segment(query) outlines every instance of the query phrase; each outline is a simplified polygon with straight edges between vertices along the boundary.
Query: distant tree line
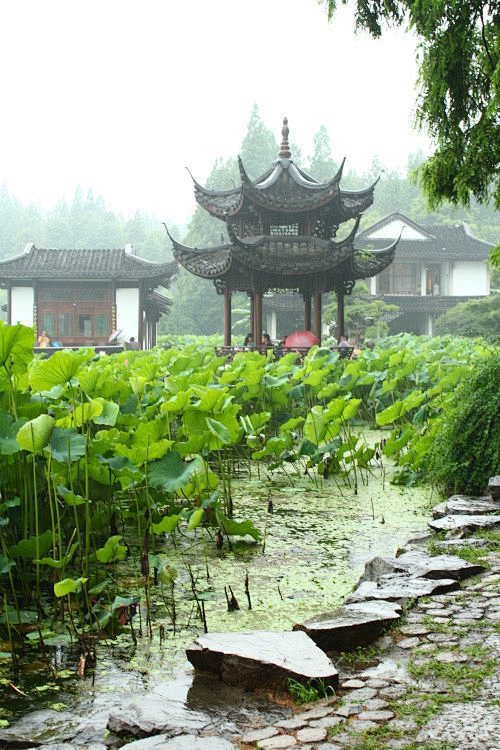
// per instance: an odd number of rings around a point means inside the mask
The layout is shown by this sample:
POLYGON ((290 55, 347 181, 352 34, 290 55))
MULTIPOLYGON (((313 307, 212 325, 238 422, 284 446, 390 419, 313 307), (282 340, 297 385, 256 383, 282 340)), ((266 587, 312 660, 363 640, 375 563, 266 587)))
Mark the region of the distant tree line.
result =
MULTIPOLYGON (((138 255, 156 262, 163 262, 172 258, 171 244, 161 223, 156 217, 140 211, 131 219, 125 219, 122 214, 107 210, 103 199, 78 188, 71 203, 61 200, 48 212, 33 203, 26 205, 10 193, 5 184, 0 190, 0 259, 18 255, 29 241, 40 247, 57 248, 100 248, 123 247, 130 242, 138 255)), ((425 196, 408 176, 425 160, 422 153, 409 156, 406 176, 386 169, 377 157, 362 175, 350 169, 348 159, 341 184, 344 189, 364 188, 380 177, 375 193, 374 205, 362 218, 361 228, 365 228, 397 209, 421 224, 453 224, 466 221, 475 235, 496 244, 500 237, 500 216, 489 206, 472 203, 468 209, 445 205, 432 212, 428 210, 425 196)), ((221 333, 223 326, 223 303, 211 282, 198 278, 181 269, 168 293, 175 303, 168 318, 163 317, 160 325, 163 332, 201 334, 221 333)), ((279 144, 273 133, 263 122, 255 104, 239 152, 250 178, 256 178, 271 166, 279 151, 279 144)), ((292 159, 317 179, 325 182, 334 175, 344 154, 333 156, 329 134, 322 124, 314 137, 312 154, 304 158, 299 146, 291 143, 292 159)), ((226 224, 211 217, 200 207, 196 207, 187 227, 168 226, 172 235, 186 244, 195 247, 207 247, 227 242, 226 224)), ((240 184, 237 155, 225 159, 217 158, 205 185, 213 189, 225 189, 240 184)), ((245 294, 234 296, 234 307, 243 308, 247 302, 245 294)), ((500 280, 493 276, 493 284, 500 288, 500 280)))

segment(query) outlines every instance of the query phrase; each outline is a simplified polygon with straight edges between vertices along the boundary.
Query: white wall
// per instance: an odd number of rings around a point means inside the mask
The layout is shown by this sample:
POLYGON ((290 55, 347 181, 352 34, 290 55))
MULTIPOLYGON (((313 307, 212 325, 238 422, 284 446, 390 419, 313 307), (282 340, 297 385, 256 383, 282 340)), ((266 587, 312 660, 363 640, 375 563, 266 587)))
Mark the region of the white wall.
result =
POLYGON ((133 336, 137 341, 139 337, 138 325, 139 319, 139 288, 116 288, 116 316, 117 330, 123 330, 119 337, 127 342, 133 336))
POLYGON ((21 287, 11 287, 11 316, 10 320, 11 324, 15 324, 19 322, 27 326, 33 326, 33 321, 34 291, 32 287, 21 287))
POLYGON ((489 295, 489 281, 488 266, 486 262, 463 261, 457 261, 453 263, 450 281, 450 295, 456 296, 479 295, 489 295))

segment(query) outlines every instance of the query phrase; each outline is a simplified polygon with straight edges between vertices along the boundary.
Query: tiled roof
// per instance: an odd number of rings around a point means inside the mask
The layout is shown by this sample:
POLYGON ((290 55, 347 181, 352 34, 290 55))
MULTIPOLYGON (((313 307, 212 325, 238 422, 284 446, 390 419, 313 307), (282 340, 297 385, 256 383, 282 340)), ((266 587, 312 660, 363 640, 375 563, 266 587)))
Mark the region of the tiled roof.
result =
POLYGON ((106 280, 129 281, 143 279, 167 286, 178 265, 174 261, 160 264, 142 259, 123 249, 42 249, 31 246, 24 254, 0 262, 0 285, 5 285, 5 282, 36 279, 106 280))
POLYGON ((394 219, 408 221, 408 225, 416 229, 420 229, 426 239, 408 239, 403 232, 397 247, 396 260, 424 260, 435 261, 458 260, 487 260, 492 244, 479 239, 473 235, 467 224, 463 223, 454 226, 446 225, 419 225, 398 213, 390 215, 368 228, 358 235, 358 241, 369 247, 380 248, 387 244, 387 238, 384 238, 380 228, 388 224, 394 219), (374 238, 369 236, 377 229, 378 237, 374 238))

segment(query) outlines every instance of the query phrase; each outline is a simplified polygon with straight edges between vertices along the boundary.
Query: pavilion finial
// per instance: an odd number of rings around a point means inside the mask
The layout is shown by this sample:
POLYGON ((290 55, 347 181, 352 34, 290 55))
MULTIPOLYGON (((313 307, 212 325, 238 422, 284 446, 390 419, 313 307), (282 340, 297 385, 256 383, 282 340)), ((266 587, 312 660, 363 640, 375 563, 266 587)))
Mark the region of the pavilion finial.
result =
POLYGON ((281 147, 279 153, 279 158, 290 158, 291 153, 288 140, 289 130, 288 125, 288 121, 287 117, 283 117, 282 136, 282 140, 281 147))

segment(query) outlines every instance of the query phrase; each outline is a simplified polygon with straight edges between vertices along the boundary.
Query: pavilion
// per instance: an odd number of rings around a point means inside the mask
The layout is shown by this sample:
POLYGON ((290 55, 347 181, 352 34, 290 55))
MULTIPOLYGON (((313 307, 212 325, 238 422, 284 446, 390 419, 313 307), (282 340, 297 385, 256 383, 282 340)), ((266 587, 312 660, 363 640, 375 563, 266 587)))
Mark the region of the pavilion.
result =
POLYGON ((213 280, 217 293, 224 295, 224 345, 231 346, 231 298, 234 291, 245 291, 250 299, 250 325, 256 344, 262 340, 262 298, 265 292, 287 290, 300 293, 304 302, 304 330, 312 330, 321 341, 321 294, 333 291, 337 294, 337 336, 344 333, 344 294, 350 294, 356 280, 374 276, 387 267, 393 261, 397 240, 393 241, 388 247, 371 251, 356 249, 354 243, 361 215, 373 202, 375 183, 363 190, 342 190, 340 184, 344 163, 330 181, 321 183, 298 167, 290 156, 288 120, 283 118, 282 141, 278 158, 267 172, 253 182, 239 157, 241 186, 227 190, 208 190, 194 180, 196 200, 208 213, 224 222, 229 236, 229 243, 204 249, 186 247, 172 238, 175 259, 187 270, 200 277, 213 280), (338 241, 334 240, 340 225, 351 220, 355 222, 348 236, 338 241))

